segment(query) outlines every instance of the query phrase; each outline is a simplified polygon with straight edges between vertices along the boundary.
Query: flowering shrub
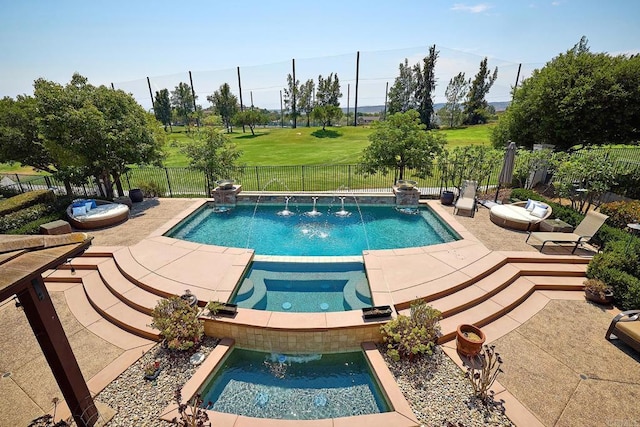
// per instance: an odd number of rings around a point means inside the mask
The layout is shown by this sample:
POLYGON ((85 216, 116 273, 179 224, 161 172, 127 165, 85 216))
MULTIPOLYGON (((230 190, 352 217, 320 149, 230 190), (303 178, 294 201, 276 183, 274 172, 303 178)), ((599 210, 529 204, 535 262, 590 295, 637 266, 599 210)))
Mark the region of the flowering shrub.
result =
POLYGON ((204 330, 203 324, 198 320, 198 307, 192 307, 184 300, 177 296, 173 296, 166 299, 160 300, 152 312, 153 321, 151 326, 159 330, 166 341, 168 348, 176 350, 187 350, 199 343, 203 334, 204 330))
POLYGON ((607 221, 612 226, 623 229, 630 223, 636 223, 640 221, 640 201, 636 200, 628 202, 620 201, 603 204, 600 208, 601 213, 608 215, 609 217, 607 221))
POLYGON ((404 357, 408 357, 411 361, 415 356, 428 355, 432 355, 434 347, 440 331, 439 321, 441 313, 421 300, 411 306, 411 316, 400 315, 396 318, 381 326, 381 332, 383 337, 383 341, 386 343, 388 356, 397 361, 404 357))

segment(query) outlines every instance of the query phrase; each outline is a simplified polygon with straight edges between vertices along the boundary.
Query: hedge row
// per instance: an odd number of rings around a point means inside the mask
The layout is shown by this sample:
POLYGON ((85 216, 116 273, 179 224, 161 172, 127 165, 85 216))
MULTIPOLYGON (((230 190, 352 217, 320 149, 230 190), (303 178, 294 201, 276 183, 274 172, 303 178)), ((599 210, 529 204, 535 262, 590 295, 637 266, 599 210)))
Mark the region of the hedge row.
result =
POLYGON ((27 193, 24 193, 2 201, 3 206, 10 207, 21 205, 22 209, 4 214, 0 217, 0 233, 11 234, 37 234, 39 231, 39 225, 66 217, 66 208, 71 202, 71 198, 66 196, 60 197, 55 197, 52 192, 45 190, 39 190, 27 193), (34 204, 33 201, 41 201, 34 204))
MULTIPOLYGON (((631 235, 622 229, 626 226, 626 217, 617 211, 626 211, 617 205, 609 209, 600 210, 611 217, 605 223, 591 241, 602 249, 590 262, 587 271, 587 277, 600 279, 613 289, 615 301, 623 310, 640 309, 640 238, 631 235)), ((542 201, 550 205, 553 210, 553 217, 560 219, 576 227, 585 216, 567 206, 562 206, 546 199, 534 191, 522 189, 513 189, 511 197, 523 200, 532 199, 542 201)))
POLYGON ((38 204, 54 202, 55 196, 53 192, 49 190, 36 190, 34 191, 26 192, 9 198, 5 200, 0 200, 0 217, 29 207, 38 204))

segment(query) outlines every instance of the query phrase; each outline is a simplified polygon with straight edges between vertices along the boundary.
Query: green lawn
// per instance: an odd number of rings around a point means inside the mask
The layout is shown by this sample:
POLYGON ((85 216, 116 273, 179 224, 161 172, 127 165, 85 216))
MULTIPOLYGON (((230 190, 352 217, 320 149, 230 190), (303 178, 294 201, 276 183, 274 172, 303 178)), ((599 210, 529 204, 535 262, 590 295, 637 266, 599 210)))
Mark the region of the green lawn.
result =
MULTIPOLYGON (((256 129, 256 135, 252 136, 248 129, 244 134, 237 128, 229 135, 243 153, 240 162, 250 166, 258 166, 344 164, 357 163, 362 151, 369 143, 368 137, 372 130, 370 127, 348 127, 327 128, 324 132, 319 127, 277 128, 256 129)), ((473 144, 490 144, 490 132, 493 124, 439 131, 446 135, 449 147, 473 144)), ((165 165, 171 167, 178 167, 187 165, 187 158, 180 153, 179 147, 191 137, 187 133, 180 132, 168 135, 167 159, 165 165)))
MULTIPOLYGON (((350 126, 328 128, 324 132, 320 127, 276 128, 256 129, 256 135, 252 136, 249 130, 243 134, 240 128, 234 128, 234 132, 229 135, 242 151, 241 163, 252 166, 353 164, 358 162, 362 151, 369 143, 368 137, 372 130, 370 127, 355 127, 350 126)), ((488 124, 456 129, 441 130, 446 136, 449 148, 461 145, 478 144, 490 144, 490 132, 494 124, 488 124)), ((168 167, 185 167, 189 160, 180 152, 180 147, 191 138, 181 127, 175 127, 173 133, 167 135, 167 158, 163 164, 168 167)), ((0 173, 34 174, 33 169, 0 163, 0 173)))

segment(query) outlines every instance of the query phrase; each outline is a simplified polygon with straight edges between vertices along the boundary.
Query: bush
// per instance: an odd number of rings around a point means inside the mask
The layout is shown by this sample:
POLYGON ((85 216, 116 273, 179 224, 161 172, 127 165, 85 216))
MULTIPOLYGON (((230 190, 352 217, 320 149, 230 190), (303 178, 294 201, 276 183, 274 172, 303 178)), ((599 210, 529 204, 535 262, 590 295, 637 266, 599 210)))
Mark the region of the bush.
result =
POLYGON ((618 228, 623 229, 630 223, 636 223, 640 221, 640 201, 635 200, 630 202, 620 201, 603 204, 600 208, 601 212, 609 216, 608 224, 618 228))
MULTIPOLYGON (((613 289, 615 299, 618 304, 623 310, 636 309, 640 307, 640 238, 633 241, 626 239, 610 242, 604 251, 594 256, 587 269, 587 277, 589 278, 602 280, 607 286, 613 289)), ((621 230, 612 229, 617 231, 621 230)))
POLYGON ((53 192, 49 190, 37 190, 24 193, 11 197, 8 199, 0 201, 0 216, 3 216, 37 204, 52 202, 55 197, 53 192))
POLYGON ((401 315, 382 326, 381 331, 383 339, 387 346, 387 352, 388 356, 397 361, 407 356, 411 361, 417 356, 428 355, 432 355, 440 331, 440 327, 438 322, 441 317, 441 313, 422 301, 419 301, 411 305, 411 315, 407 316, 401 315))
POLYGON ((143 182, 139 183, 139 187, 141 190, 145 198, 163 197, 166 192, 166 188, 158 182, 154 181, 143 182))
POLYGON ((198 317, 198 310, 197 306, 192 307, 183 299, 177 296, 173 296, 169 298, 160 300, 152 312, 153 321, 151 326, 158 329, 165 340, 169 349, 180 350, 187 350, 199 343, 204 332, 204 328, 198 317))
POLYGON ((8 230, 18 229, 28 223, 36 220, 51 213, 51 205, 37 204, 32 206, 26 207, 18 211, 6 214, 0 218, 0 233, 4 233, 8 230))

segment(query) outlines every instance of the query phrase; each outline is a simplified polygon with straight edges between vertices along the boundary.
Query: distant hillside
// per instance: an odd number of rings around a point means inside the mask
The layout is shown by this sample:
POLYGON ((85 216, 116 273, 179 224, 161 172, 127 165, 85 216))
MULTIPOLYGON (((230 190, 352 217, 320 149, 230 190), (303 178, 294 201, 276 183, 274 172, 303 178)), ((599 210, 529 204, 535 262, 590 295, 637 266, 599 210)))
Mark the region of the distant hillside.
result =
MULTIPOLYGON (((368 114, 372 114, 381 113, 384 111, 384 105, 377 105, 373 106, 358 106, 358 113, 368 114)), ((505 110, 509 104, 509 102, 491 102, 488 104, 493 105, 497 112, 505 110)), ((443 107, 446 104, 442 103, 435 103, 434 107, 436 111, 443 107)), ((349 112, 353 114, 354 108, 353 106, 349 108, 349 112)), ((347 108, 342 108, 344 114, 347 112, 347 108)))

